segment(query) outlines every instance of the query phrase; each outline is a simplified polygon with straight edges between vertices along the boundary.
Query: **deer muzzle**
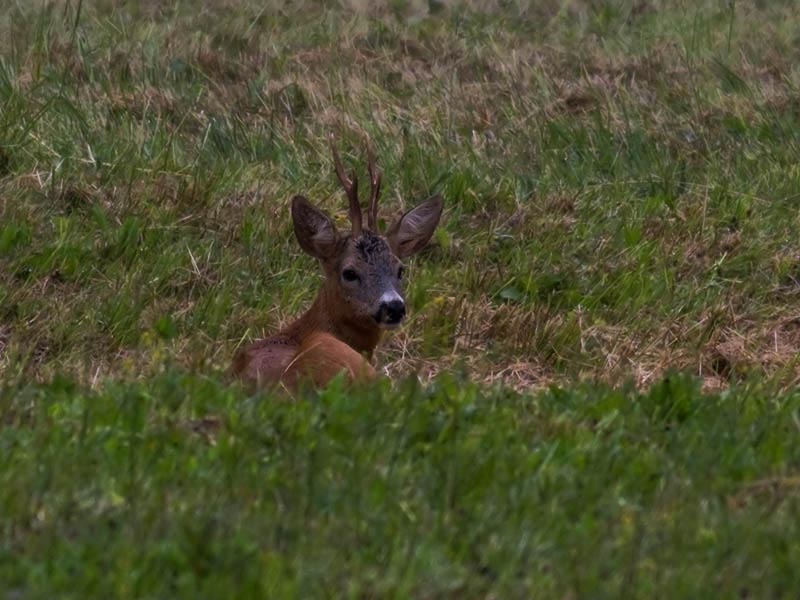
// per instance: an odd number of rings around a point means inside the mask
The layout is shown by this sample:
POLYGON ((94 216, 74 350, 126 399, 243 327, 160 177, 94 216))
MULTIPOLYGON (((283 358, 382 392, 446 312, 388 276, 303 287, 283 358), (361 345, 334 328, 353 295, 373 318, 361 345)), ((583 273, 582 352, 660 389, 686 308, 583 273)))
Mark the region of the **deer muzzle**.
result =
POLYGON ((406 312, 405 304, 401 296, 395 292, 384 294, 381 299, 378 311, 374 317, 379 326, 386 328, 393 328, 399 326, 402 322, 405 316, 406 312))

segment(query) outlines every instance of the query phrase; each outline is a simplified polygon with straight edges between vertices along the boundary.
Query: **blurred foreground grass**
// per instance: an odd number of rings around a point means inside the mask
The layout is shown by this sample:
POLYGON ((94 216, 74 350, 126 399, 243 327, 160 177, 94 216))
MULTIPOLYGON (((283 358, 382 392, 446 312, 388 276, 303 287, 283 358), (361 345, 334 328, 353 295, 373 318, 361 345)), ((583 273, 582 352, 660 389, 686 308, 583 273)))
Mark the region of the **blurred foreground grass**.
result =
POLYGON ((227 598, 393 597, 438 598, 795 597, 799 590, 798 417, 800 394, 774 395, 754 387, 705 397, 694 380, 671 376, 645 393, 585 386, 521 395, 499 387, 486 388, 445 376, 424 388, 411 381, 346 393, 337 386, 295 402, 245 394, 205 378, 167 373, 143 383, 107 384, 92 392, 63 379, 46 386, 29 386, 2 397, 3 427, 0 431, 0 580, 8 597, 227 598))

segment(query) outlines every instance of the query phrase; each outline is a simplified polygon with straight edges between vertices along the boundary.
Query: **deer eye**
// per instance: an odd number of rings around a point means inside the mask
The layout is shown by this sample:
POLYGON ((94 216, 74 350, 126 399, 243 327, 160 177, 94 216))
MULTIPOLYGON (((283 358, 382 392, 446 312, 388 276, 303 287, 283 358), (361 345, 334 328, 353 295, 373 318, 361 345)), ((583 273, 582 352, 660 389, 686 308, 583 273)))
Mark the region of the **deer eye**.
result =
POLYGON ((359 276, 354 269, 347 268, 342 273, 342 277, 345 281, 352 282, 360 280, 359 276))
POLYGON ((398 268, 397 275, 397 279, 402 279, 404 274, 405 270, 403 266, 401 266, 398 268))

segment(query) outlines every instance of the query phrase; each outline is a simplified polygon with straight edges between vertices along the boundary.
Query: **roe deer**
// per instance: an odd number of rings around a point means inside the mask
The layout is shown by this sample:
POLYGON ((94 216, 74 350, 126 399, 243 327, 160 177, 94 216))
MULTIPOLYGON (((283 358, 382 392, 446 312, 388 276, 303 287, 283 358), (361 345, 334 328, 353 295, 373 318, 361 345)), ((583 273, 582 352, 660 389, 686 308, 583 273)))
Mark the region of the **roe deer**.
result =
POLYGON ((406 311, 402 290, 403 268, 401 260, 421 250, 429 241, 439 221, 443 206, 443 199, 437 194, 404 214, 382 236, 378 227, 377 208, 382 176, 370 150, 368 169, 371 182, 367 227, 363 227, 355 170, 347 177, 331 135, 331 146, 336 174, 349 199, 349 216, 352 228, 349 233, 339 232, 328 215, 300 195, 293 197, 291 211, 295 234, 302 249, 320 261, 326 279, 315 301, 305 313, 274 336, 256 342, 238 353, 233 362, 232 373, 255 385, 283 383, 288 389, 295 389, 301 379, 307 379, 317 386, 323 386, 341 371, 349 380, 368 379, 376 375, 369 361, 384 329, 396 328, 403 321, 406 311))

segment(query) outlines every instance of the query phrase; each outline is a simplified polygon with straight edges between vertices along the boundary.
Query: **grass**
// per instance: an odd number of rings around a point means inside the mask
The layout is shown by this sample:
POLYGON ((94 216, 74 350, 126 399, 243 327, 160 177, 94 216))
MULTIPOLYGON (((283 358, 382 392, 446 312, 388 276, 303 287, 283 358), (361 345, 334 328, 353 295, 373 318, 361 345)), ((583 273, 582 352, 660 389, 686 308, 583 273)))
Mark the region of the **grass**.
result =
POLYGON ((709 589, 722 595, 793 596, 797 460, 793 450, 800 343, 799 151, 800 15, 793 1, 547 0, 540 2, 240 2, 182 3, 54 2, 27 4, 0 0, 0 388, 2 392, 0 577, 17 596, 49 596, 51 591, 141 597, 220 595, 474 597, 685 596, 709 589), (224 373, 237 346, 277 330, 308 304, 320 277, 292 236, 287 201, 302 192, 344 222, 347 208, 336 183, 325 138, 336 130, 346 161, 364 170, 366 139, 375 146, 384 175, 383 218, 439 191, 447 210, 434 244, 408 269, 410 320, 377 351, 376 365, 398 383, 346 394, 335 388, 292 405, 227 386, 224 373), (222 419, 213 432, 191 433, 191 424, 208 413, 222 419), (457 434, 444 425, 457 417, 457 434))
POLYGON ((769 396, 755 389, 702 397, 694 380, 671 376, 642 395, 631 388, 612 390, 590 385, 525 396, 499 386, 487 389, 445 375, 426 388, 408 380, 393 387, 387 383, 350 395, 337 385, 294 404, 249 397, 207 378, 167 373, 142 383, 110 384, 94 393, 65 380, 26 388, 3 406, 6 425, 0 434, 0 577, 13 597, 239 597, 563 598, 568 597, 792 597, 800 587, 798 572, 798 428, 799 394, 769 396))

